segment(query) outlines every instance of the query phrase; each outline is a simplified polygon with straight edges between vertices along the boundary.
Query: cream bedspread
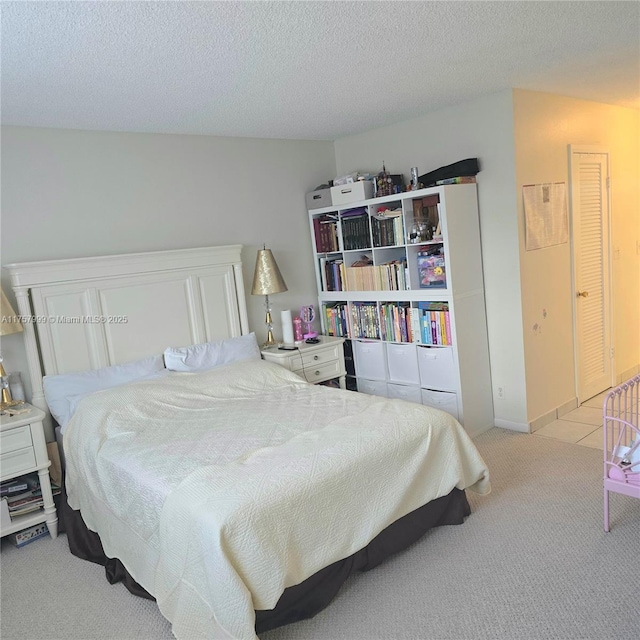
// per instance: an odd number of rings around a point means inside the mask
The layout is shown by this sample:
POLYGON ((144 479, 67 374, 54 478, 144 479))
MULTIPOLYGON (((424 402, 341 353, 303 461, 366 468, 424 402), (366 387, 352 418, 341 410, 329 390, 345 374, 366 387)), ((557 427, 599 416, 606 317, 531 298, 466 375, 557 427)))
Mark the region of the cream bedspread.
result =
POLYGON ((120 558, 134 578, 155 597, 176 638, 255 638, 254 609, 272 609, 286 587, 300 583, 318 570, 363 548, 385 527, 418 507, 457 488, 489 492, 488 469, 462 427, 448 414, 415 404, 311 385, 279 366, 261 361, 247 361, 196 374, 182 373, 97 393, 82 400, 64 435, 67 464, 67 489, 70 506, 80 510, 88 527, 100 534, 107 556, 120 558))

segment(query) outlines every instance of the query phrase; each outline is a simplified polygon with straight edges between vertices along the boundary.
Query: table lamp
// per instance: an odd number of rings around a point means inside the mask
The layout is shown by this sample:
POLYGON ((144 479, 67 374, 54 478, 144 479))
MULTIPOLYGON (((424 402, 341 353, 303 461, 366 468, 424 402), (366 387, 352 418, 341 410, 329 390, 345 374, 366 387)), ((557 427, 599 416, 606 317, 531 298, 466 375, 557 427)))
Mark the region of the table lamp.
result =
POLYGON ((262 348, 275 346, 276 342, 273 335, 273 324, 269 296, 270 295, 284 292, 288 290, 283 278, 271 251, 263 245, 263 250, 258 250, 255 268, 252 290, 252 295, 264 295, 266 314, 265 322, 267 329, 267 339, 262 348))
MULTIPOLYGON (((0 336, 4 336, 23 331, 23 327, 15 313, 12 307, 1 288, 0 289, 0 336)), ((8 383, 8 377, 3 365, 3 359, 0 352, 0 375, 2 383, 0 407, 3 410, 12 405, 13 403, 8 383)))

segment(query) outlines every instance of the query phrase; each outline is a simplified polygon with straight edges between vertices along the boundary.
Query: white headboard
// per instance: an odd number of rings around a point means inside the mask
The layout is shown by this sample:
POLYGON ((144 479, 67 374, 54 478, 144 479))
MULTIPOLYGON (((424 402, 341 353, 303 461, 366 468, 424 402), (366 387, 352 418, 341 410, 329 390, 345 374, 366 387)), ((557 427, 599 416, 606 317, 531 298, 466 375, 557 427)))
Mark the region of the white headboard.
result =
POLYGON ((35 319, 23 324, 32 389, 32 403, 48 413, 42 386, 42 376, 101 368, 161 353, 169 346, 184 346, 249 333, 241 265, 241 245, 226 246, 10 264, 6 266, 11 276, 11 284, 16 295, 19 315, 35 319))

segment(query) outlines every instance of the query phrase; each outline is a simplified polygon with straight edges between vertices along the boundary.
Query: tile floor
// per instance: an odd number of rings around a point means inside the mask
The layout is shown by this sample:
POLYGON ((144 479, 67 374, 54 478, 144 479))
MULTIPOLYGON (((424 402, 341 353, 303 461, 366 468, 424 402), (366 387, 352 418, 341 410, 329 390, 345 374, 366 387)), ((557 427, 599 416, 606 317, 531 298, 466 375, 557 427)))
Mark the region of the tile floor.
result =
POLYGON ((602 407, 605 397, 609 390, 607 390, 583 403, 580 407, 564 415, 559 419, 534 432, 536 436, 552 438, 602 450, 603 446, 602 407))

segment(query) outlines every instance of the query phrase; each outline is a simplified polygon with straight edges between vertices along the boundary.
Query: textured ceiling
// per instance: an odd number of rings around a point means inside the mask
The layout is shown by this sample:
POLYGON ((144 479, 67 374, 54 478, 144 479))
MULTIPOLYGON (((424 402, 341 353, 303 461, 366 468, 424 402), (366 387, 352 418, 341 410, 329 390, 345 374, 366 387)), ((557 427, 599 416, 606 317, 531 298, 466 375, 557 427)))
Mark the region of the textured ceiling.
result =
POLYGON ((305 2, 2 2, 2 120, 4 124, 82 129, 304 139, 332 139, 389 124, 507 88, 532 89, 640 109, 640 2, 305 2))

